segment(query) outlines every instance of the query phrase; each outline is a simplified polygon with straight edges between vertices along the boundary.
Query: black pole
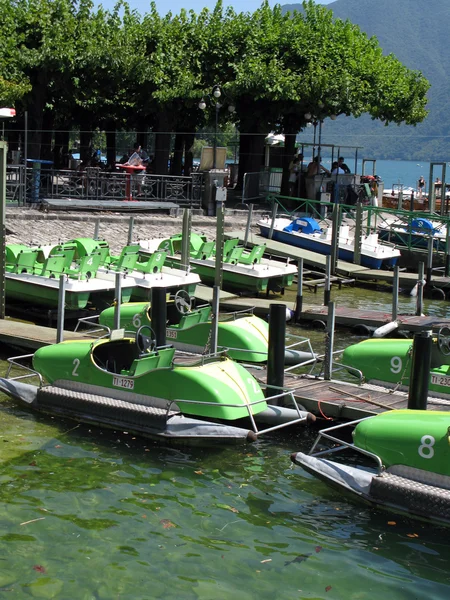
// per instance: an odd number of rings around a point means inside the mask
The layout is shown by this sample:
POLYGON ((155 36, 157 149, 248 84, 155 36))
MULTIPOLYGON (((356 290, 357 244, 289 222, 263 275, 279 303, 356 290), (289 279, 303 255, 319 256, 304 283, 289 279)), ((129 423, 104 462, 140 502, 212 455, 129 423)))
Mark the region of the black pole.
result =
POLYGON ((430 330, 414 334, 412 357, 410 382, 409 384, 408 409, 427 410, 427 401, 429 385, 432 345, 432 339, 430 330))
MULTIPOLYGON (((269 323, 268 361, 267 368, 267 396, 279 394, 281 390, 269 387, 276 386, 280 388, 284 386, 285 339, 286 325, 286 305, 282 304, 270 304, 269 323)), ((275 401, 271 403, 277 405, 279 401, 275 401)))
POLYGON ((428 240, 427 264, 426 281, 427 286, 430 287, 431 283, 432 270, 433 258, 433 239, 431 235, 428 240))
POLYGON ((151 325, 156 337, 157 346, 162 346, 166 345, 166 331, 167 313, 166 292, 166 288, 157 288, 155 287, 151 289, 151 325))
POLYGON ((296 301, 295 308, 295 312, 294 319, 296 323, 299 323, 301 319, 302 308, 303 304, 303 258, 300 258, 298 262, 298 280, 296 301))

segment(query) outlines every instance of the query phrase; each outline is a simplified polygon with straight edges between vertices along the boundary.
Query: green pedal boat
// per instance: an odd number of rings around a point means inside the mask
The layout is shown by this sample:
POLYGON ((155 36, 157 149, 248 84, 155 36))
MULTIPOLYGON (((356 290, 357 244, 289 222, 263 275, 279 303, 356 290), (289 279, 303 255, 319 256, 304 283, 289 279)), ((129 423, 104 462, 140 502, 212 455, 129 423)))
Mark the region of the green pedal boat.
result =
POLYGON ((393 512, 426 520, 436 524, 450 525, 450 413, 437 411, 399 410, 385 413, 321 431, 308 455, 301 452, 292 454, 291 460, 302 468, 343 492, 369 504, 393 512), (349 426, 353 428, 353 443, 347 442, 349 426), (334 457, 331 461, 326 455, 334 457))
MULTIPOLYGON (((263 256, 267 246, 263 245, 254 246, 251 250, 239 245, 239 240, 235 238, 224 241, 222 270, 223 276, 223 289, 249 295, 256 294, 260 292, 277 291, 284 291, 284 288, 291 285, 298 270, 296 265, 288 261, 276 260, 263 256)), ((207 241, 206 236, 192 233, 190 237, 190 264, 193 271, 199 275, 203 283, 213 286, 215 279, 215 241, 207 241)), ((156 251, 162 251, 167 254, 166 265, 180 268, 181 262, 182 234, 177 234, 166 239, 140 240, 141 254, 151 254, 156 251)))
MULTIPOLYGON (((345 348, 342 358, 342 363, 360 371, 367 382, 382 384, 387 387, 393 387, 403 391, 409 388, 411 372, 413 339, 377 339, 371 338, 345 348)), ((433 395, 439 397, 450 398, 450 330, 446 327, 442 327, 437 334, 433 336, 433 344, 431 356, 431 366, 429 380, 429 392, 433 395)))
POLYGON ((292 391, 281 391, 270 398, 266 397, 260 384, 244 367, 224 356, 205 358, 177 358, 173 346, 156 347, 152 330, 144 325, 134 335, 117 329, 106 337, 93 341, 68 341, 40 348, 32 355, 9 359, 10 365, 21 365, 25 358, 32 358, 32 369, 28 375, 40 377, 40 386, 23 383, 23 379, 0 379, 0 390, 30 407, 43 412, 115 428, 123 428, 148 437, 186 443, 242 442, 255 440, 262 434, 284 427, 306 422, 314 417, 298 408, 292 391), (292 409, 280 405, 290 403, 292 409))
MULTIPOLYGON (((193 309, 193 301, 185 291, 181 289, 167 305, 167 317, 166 338, 176 349, 195 353, 208 354, 211 332, 211 305, 204 305, 193 309)), ((268 322, 248 312, 226 313, 220 316, 218 326, 218 345, 220 349, 226 349, 229 357, 235 360, 254 363, 263 363, 267 361, 269 331, 268 322)), ((120 325, 130 331, 137 331, 141 325, 151 326, 151 303, 123 303, 120 308, 120 325)), ((313 351, 309 339, 296 337, 296 341, 285 350, 285 365, 296 365, 314 360, 317 356, 313 351), (300 346, 307 349, 299 350, 300 346)), ((98 320, 101 325, 111 330, 114 326, 115 307, 110 307, 100 313, 98 320)))

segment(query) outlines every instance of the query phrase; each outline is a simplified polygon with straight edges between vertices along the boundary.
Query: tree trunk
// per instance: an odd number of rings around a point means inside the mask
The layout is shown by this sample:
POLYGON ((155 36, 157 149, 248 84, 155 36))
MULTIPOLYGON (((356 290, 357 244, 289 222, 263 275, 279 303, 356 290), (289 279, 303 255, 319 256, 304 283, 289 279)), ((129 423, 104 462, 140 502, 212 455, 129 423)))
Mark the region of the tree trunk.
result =
POLYGON ((184 137, 182 133, 177 133, 175 137, 174 148, 173 160, 171 161, 170 170, 171 175, 182 175, 182 162, 184 146, 184 137))
POLYGON ((289 178, 290 174, 289 169, 290 162, 296 157, 295 148, 296 133, 285 133, 285 141, 284 150, 282 158, 283 174, 282 173, 281 196, 290 196, 289 182, 289 178))
POLYGON ((155 130, 155 149, 154 172, 155 174, 166 175, 168 174, 168 167, 171 139, 171 134, 168 133, 169 127, 169 118, 167 112, 161 110, 158 115, 155 130))
POLYGON ((85 119, 87 120, 83 120, 82 129, 80 132, 80 158, 82 161, 84 166, 90 166, 93 153, 93 148, 92 144, 93 140, 93 133, 91 124, 91 120, 85 119))
POLYGON ((43 115, 43 128, 41 140, 41 158, 45 160, 49 160, 53 161, 53 156, 52 143, 53 137, 54 115, 53 111, 46 110, 43 115))
POLYGON ((116 123, 113 119, 107 122, 106 141, 106 146, 107 168, 114 171, 116 160, 116 123))
POLYGON ((46 71, 42 70, 38 72, 36 80, 33 84, 33 86, 27 107, 28 111, 29 126, 28 141, 28 158, 37 159, 41 159, 41 138, 43 126, 43 119, 44 111, 47 95, 47 89, 48 79, 46 71))
POLYGON ((241 141, 239 159, 239 172, 237 188, 242 189, 244 174, 249 173, 260 173, 264 165, 265 134, 252 133, 241 135, 240 139, 241 141))
POLYGON ((55 139, 53 151, 53 157, 54 165, 56 169, 67 169, 69 166, 68 158, 69 150, 69 131, 66 125, 63 130, 55 130, 55 139))
POLYGON ((193 156, 192 149, 195 139, 195 134, 188 133, 184 135, 185 148, 184 167, 184 176, 190 176, 192 172, 193 168, 193 156))

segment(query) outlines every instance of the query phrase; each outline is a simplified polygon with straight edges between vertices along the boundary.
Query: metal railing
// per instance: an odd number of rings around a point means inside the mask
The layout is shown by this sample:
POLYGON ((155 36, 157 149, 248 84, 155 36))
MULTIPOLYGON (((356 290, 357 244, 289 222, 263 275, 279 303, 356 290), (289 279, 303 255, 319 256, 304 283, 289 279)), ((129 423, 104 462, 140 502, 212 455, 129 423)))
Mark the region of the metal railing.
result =
MULTIPOLYGON (((129 175, 124 173, 104 171, 98 168, 90 167, 83 171, 47 169, 43 168, 38 171, 32 168, 27 168, 23 165, 7 165, 7 200, 21 204, 38 202, 43 198, 59 199, 104 200, 124 200, 127 192, 127 179, 129 175)), ((133 176, 129 179, 130 191, 134 199, 146 201, 171 201, 185 207, 200 208, 204 184, 202 173, 194 173, 190 176, 177 176, 146 174, 133 176)))

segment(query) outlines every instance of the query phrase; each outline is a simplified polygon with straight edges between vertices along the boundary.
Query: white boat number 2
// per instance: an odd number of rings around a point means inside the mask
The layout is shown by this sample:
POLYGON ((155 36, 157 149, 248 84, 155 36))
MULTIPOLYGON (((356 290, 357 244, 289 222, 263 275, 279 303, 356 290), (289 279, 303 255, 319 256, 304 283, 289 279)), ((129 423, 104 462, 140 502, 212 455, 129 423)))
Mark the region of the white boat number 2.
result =
POLYGON ((434 449, 433 447, 435 443, 435 438, 430 435, 424 435, 421 439, 421 444, 418 449, 418 453, 422 458, 429 459, 433 458, 434 454, 434 449))
POLYGON ((73 367, 72 376, 77 377, 78 377, 78 373, 77 371, 80 364, 80 359, 76 358, 73 361, 73 367))

